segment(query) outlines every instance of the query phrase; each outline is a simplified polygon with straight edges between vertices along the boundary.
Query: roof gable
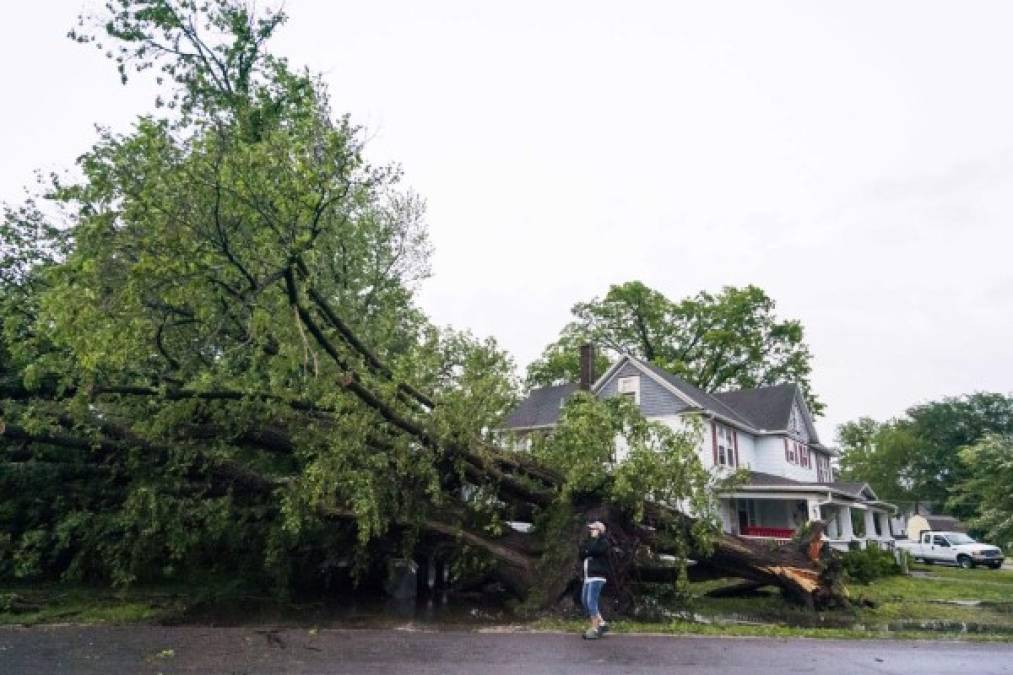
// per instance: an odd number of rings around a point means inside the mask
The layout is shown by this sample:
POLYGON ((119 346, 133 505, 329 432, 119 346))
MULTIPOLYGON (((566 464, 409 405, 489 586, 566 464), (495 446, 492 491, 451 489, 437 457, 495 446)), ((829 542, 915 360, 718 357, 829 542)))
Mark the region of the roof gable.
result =
POLYGON ((676 415, 689 409, 698 409, 698 405, 684 393, 674 388, 668 383, 633 360, 627 359, 612 371, 610 377, 604 379, 593 392, 599 399, 606 399, 619 395, 619 384, 625 378, 635 378, 638 382, 638 393, 635 395, 641 412, 645 417, 654 418, 676 415))
POLYGON ((680 389, 665 379, 664 372, 645 363, 636 358, 629 355, 623 355, 591 387, 591 391, 596 395, 605 390, 612 381, 621 373, 628 370, 628 366, 631 366, 663 387, 689 406, 698 407, 702 406, 686 392, 680 389))
POLYGON ((648 363, 641 363, 641 365, 674 388, 682 392, 689 398, 695 402, 696 406, 730 419, 733 422, 752 428, 755 424, 736 410, 719 399, 687 382, 680 377, 648 363))

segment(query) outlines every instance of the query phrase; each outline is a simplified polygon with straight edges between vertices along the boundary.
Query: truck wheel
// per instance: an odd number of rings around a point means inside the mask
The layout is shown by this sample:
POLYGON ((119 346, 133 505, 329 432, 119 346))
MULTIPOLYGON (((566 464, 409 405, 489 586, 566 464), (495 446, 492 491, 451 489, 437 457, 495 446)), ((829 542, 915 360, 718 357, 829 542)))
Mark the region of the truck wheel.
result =
POLYGON ((964 569, 970 569, 974 567, 974 563, 970 557, 965 555, 960 555, 962 556, 958 556, 957 562, 960 567, 964 569))
POLYGON ((929 558, 923 558, 922 560, 924 564, 928 565, 932 565, 934 562, 934 560, 929 558))
POLYGON ((993 562, 989 564, 989 565, 991 569, 995 569, 997 570, 1001 568, 1002 564, 1001 562, 993 562))

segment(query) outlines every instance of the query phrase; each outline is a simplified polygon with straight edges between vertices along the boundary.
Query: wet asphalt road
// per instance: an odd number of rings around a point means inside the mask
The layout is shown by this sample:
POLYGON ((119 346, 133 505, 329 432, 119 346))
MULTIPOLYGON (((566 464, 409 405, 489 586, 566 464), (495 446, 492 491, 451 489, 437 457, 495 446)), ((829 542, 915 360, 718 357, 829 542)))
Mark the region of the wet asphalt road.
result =
POLYGON ((124 673, 522 673, 530 675, 545 673, 746 673, 756 675, 771 673, 976 673, 1013 673, 1013 645, 920 641, 856 641, 708 638, 620 635, 589 642, 570 634, 393 630, 327 630, 207 627, 113 626, 107 627, 68 627, 0 628, 0 673, 100 673, 104 675, 124 673))

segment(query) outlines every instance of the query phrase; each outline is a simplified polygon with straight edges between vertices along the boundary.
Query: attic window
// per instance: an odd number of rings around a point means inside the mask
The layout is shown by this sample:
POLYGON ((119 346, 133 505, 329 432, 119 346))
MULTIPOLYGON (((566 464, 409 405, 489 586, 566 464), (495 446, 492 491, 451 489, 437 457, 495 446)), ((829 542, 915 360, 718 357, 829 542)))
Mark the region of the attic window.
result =
POLYGON ((626 396, 630 398, 634 404, 639 405, 640 399, 640 376, 620 377, 617 382, 617 386, 618 394, 622 396, 626 396))

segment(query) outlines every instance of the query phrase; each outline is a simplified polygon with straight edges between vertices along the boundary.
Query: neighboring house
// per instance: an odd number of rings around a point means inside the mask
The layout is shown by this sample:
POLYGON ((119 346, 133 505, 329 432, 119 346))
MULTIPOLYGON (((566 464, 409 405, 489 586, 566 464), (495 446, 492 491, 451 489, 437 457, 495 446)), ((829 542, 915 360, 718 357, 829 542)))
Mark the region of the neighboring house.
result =
MULTIPOLYGON (((646 418, 683 430, 689 417, 703 420, 703 432, 696 449, 703 465, 715 473, 729 473, 739 467, 748 469, 748 480, 732 492, 719 494, 720 513, 725 531, 747 537, 786 539, 807 522, 818 519, 828 521, 827 537, 834 546, 845 549, 851 541, 893 543, 889 518, 895 507, 879 500, 867 484, 834 481, 830 460, 837 453, 820 442, 799 387, 789 384, 709 394, 666 371, 628 355, 623 357, 592 385, 588 366, 582 367, 582 384, 567 384, 533 390, 510 414, 501 428, 518 440, 518 447, 529 447, 530 435, 550 431, 557 422, 565 399, 583 387, 600 398, 628 395, 646 418)), ((589 363, 590 350, 583 349, 582 363, 589 363)), ((617 461, 623 460, 621 448, 617 448, 617 461)))
POLYGON ((948 531, 966 533, 968 529, 967 525, 952 516, 934 513, 936 505, 930 502, 920 501, 918 502, 901 502, 897 504, 897 509, 891 518, 891 528, 896 538, 902 539, 917 540, 922 531, 931 530, 948 531))
POLYGON ((967 532, 967 526, 954 517, 930 514, 916 514, 909 517, 906 524, 906 532, 908 540, 918 541, 923 531, 967 532))

